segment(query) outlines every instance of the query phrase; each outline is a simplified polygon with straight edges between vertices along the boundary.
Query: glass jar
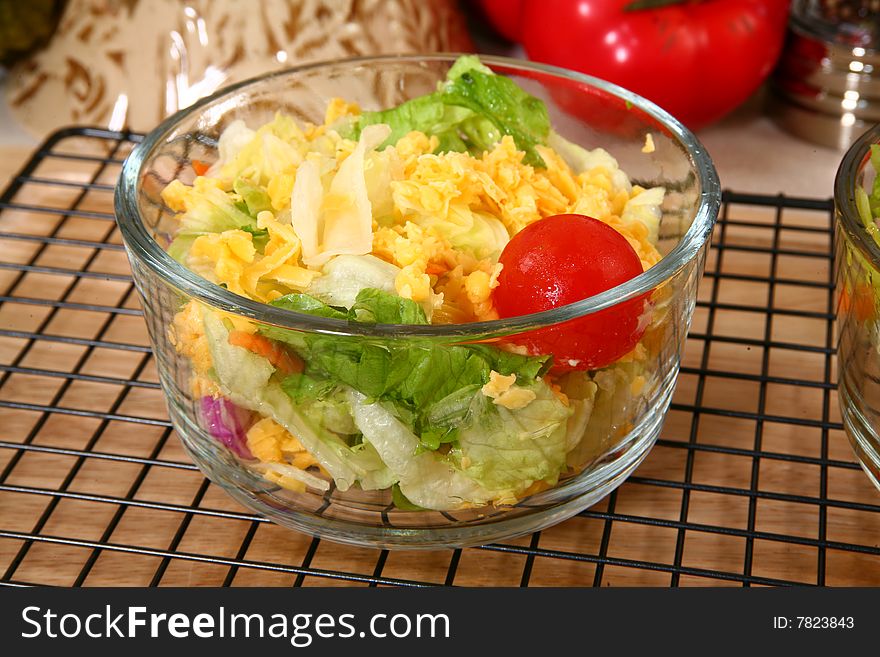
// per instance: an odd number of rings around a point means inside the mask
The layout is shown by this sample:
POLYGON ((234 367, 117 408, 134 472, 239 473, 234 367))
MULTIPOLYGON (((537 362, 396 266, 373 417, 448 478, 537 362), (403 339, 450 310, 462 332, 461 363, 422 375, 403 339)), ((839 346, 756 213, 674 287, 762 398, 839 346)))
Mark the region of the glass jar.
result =
POLYGON ((834 187, 838 325, 838 373, 840 406, 844 427, 858 460, 874 484, 880 488, 880 231, 875 220, 878 214, 871 209, 868 197, 874 185, 880 185, 870 154, 872 145, 880 143, 880 124, 871 129, 855 142, 844 157, 837 174, 834 187))

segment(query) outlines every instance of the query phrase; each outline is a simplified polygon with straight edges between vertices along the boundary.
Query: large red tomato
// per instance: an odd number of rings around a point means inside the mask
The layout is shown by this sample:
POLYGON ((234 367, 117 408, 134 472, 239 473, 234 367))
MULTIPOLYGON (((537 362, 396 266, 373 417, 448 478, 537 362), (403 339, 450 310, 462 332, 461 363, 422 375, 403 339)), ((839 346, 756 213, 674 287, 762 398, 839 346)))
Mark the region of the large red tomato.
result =
POLYGON ((507 16, 508 24, 518 25, 520 39, 530 59, 580 71, 615 83, 655 102, 694 130, 719 118, 746 100, 771 72, 780 54, 786 28, 789 0, 523 0, 510 5, 510 11, 518 13, 518 23, 507 16))
POLYGON ((481 0, 480 4, 486 16, 498 32, 509 40, 515 42, 520 40, 520 17, 522 13, 523 0, 481 0))

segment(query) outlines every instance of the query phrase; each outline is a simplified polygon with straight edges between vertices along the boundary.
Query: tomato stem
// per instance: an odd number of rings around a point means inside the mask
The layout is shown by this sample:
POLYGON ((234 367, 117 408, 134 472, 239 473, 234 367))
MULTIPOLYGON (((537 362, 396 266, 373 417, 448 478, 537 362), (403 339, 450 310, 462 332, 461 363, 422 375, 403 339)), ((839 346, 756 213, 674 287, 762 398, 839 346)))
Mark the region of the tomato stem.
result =
POLYGON ((624 11, 629 12, 651 9, 655 9, 678 4, 693 4, 701 0, 634 0, 624 7, 624 11))

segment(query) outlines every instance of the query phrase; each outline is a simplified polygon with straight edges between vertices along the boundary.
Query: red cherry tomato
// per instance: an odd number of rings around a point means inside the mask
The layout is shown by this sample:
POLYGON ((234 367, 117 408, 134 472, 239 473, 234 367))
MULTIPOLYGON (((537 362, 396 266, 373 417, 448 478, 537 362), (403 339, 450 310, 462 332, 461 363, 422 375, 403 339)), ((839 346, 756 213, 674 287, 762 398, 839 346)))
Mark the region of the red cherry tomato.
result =
MULTIPOLYGON (((548 217, 529 225, 510 240, 499 258, 503 266, 493 296, 494 305, 501 317, 512 317, 551 309, 587 298, 616 286, 642 273, 642 264, 634 250, 623 236, 605 223, 588 216, 570 214, 548 217)), ((554 371, 597 369, 614 362, 634 348, 644 332, 643 316, 647 294, 604 310, 554 326, 514 336, 509 340, 526 347, 531 355, 554 354, 554 371)))

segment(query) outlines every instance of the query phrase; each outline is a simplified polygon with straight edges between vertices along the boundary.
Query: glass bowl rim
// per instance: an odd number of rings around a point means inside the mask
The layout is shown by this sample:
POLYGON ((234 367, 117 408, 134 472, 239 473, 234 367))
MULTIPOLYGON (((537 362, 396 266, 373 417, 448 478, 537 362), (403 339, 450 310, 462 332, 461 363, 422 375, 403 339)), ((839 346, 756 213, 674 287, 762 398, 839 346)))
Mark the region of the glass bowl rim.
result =
MULTIPOLYGON (((868 234, 859 214, 855 196, 858 176, 867 158, 871 144, 880 143, 880 122, 861 135, 847 150, 836 173, 834 185, 834 201, 840 224, 848 238, 875 269, 880 268, 880 246, 868 234)), ((876 175, 880 176, 879 170, 876 175)))
POLYGON ((396 338, 486 337, 516 333, 552 325, 590 314, 647 293, 672 278, 697 256, 711 234, 721 203, 720 183, 711 158, 695 135, 670 114, 652 102, 619 86, 597 78, 558 67, 504 57, 479 55, 484 64, 506 68, 508 72, 539 73, 589 85, 637 107, 671 134, 683 146, 701 186, 699 202, 693 222, 675 247, 656 264, 641 274, 609 290, 576 302, 541 312, 496 320, 444 325, 366 324, 311 315, 277 307, 237 295, 197 275, 172 258, 147 231, 141 219, 138 204, 141 170, 156 147, 164 143, 183 121, 194 117, 205 107, 267 81, 322 69, 402 63, 452 62, 462 53, 432 53, 411 55, 385 55, 326 60, 274 71, 227 86, 168 117, 142 139, 125 160, 114 195, 115 214, 125 245, 133 256, 147 265, 150 270, 179 291, 216 309, 282 327, 330 335, 396 338))

